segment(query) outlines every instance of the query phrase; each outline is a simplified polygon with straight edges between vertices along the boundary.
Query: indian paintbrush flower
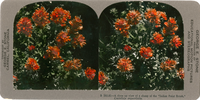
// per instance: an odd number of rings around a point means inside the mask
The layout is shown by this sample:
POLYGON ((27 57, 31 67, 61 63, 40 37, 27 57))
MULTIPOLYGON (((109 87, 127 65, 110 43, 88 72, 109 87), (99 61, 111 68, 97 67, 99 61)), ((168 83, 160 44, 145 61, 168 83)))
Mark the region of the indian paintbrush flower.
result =
POLYGON ((29 37, 31 37, 32 33, 32 29, 33 29, 31 21, 28 17, 24 17, 20 18, 19 22, 18 20, 16 27, 17 25, 17 31, 18 33, 22 33, 29 37))

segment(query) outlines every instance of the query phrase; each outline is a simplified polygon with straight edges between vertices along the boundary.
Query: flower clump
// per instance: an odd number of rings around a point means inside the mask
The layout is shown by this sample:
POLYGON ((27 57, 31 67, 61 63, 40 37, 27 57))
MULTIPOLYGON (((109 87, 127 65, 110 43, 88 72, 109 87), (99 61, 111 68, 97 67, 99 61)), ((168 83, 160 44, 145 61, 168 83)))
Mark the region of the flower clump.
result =
POLYGON ((85 37, 81 34, 76 35, 73 39, 72 42, 73 49, 74 48, 76 48, 78 46, 83 47, 86 43, 85 37))
POLYGON ((163 24, 165 25, 163 29, 164 36, 171 35, 175 35, 175 31, 179 30, 178 29, 178 25, 177 27, 176 20, 174 18, 170 17, 168 21, 163 24))
POLYGON ((33 29, 31 21, 28 17, 24 17, 20 18, 20 19, 17 24, 16 27, 17 25, 17 31, 18 33, 22 33, 29 37, 31 37, 32 33, 32 29, 33 29))
POLYGON ((126 20, 122 18, 118 19, 117 19, 115 23, 115 29, 120 31, 127 30, 131 27, 130 26, 127 21, 128 20, 126 20))
POLYGON ((18 80, 17 76, 14 76, 13 74, 13 83, 16 83, 18 80))
POLYGON ((62 57, 60 55, 60 49, 56 46, 50 46, 49 45, 48 50, 46 50, 47 53, 42 57, 45 59, 50 58, 52 60, 62 60, 62 57))
POLYGON ((108 77, 101 71, 100 72, 99 70, 98 77, 99 84, 104 85, 105 85, 108 80, 108 77))
POLYGON ((91 80, 93 80, 95 76, 96 70, 91 68, 92 67, 87 67, 84 72, 85 72, 86 77, 91 80))
POLYGON ((118 30, 121 34, 122 35, 125 37, 129 38, 129 34, 128 30, 129 30, 131 26, 133 26, 137 25, 142 18, 140 12, 136 10, 130 10, 128 14, 127 12, 126 18, 121 18, 116 20, 115 25, 114 25, 116 30, 118 30))
POLYGON ((50 16, 52 17, 50 19, 56 24, 60 24, 62 26, 66 26, 66 23, 67 19, 71 19, 71 15, 70 11, 67 11, 65 10, 61 7, 56 7, 54 10, 54 12, 53 10, 50 16))
POLYGON ((35 49, 35 46, 33 45, 29 45, 31 46, 28 46, 29 51, 31 51, 35 49))
POLYGON ((131 47, 129 45, 125 45, 124 47, 124 51, 126 51, 126 52, 131 50, 131 47))
POLYGON ((39 69, 40 67, 37 62, 34 58, 28 58, 26 62, 25 67, 27 70, 31 70, 35 71, 39 69))
POLYGON ((72 59, 74 60, 69 60, 65 62, 63 66, 66 71, 69 71, 73 69, 74 70, 80 70, 82 66, 81 62, 80 61, 82 60, 78 59, 72 59))
POLYGON ((184 69, 183 68, 179 68, 179 70, 177 70, 177 75, 180 79, 184 79, 185 73, 184 74, 184 69))
POLYGON ((140 51, 140 54, 143 58, 148 59, 153 56, 153 49, 152 51, 151 47, 141 47, 139 53, 140 51))
POLYGON ((32 18, 36 26, 43 28, 45 26, 47 26, 45 25, 50 23, 50 22, 48 18, 49 18, 49 12, 48 14, 43 6, 40 8, 36 9, 34 13, 33 14, 32 18))
POLYGON ((161 36, 163 35, 161 34, 160 34, 157 32, 156 31, 153 35, 153 39, 150 40, 151 43, 155 44, 159 44, 159 45, 163 43, 165 41, 163 39, 165 38, 161 36))
POLYGON ((180 38, 176 35, 174 36, 173 37, 170 42, 169 44, 173 47, 178 48, 182 45, 182 42, 180 38))
POLYGON ((66 42, 71 41, 71 39, 67 32, 61 31, 57 36, 56 38, 57 46, 60 47, 64 46, 66 42))
POLYGON ((73 33, 83 29, 82 20, 81 21, 80 17, 76 16, 75 17, 73 20, 69 21, 70 27, 71 25, 71 30, 70 30, 72 34, 73 31, 73 33))
POLYGON ((168 20, 167 19, 165 12, 157 11, 155 10, 157 9, 151 9, 149 7, 145 13, 145 18, 151 23, 152 23, 156 24, 155 27, 161 27, 160 24, 161 24, 160 17, 163 17, 164 20, 168 20))
POLYGON ((166 61, 161 63, 160 68, 164 71, 168 71, 174 69, 175 69, 176 65, 177 62, 175 60, 167 59, 166 61))
POLYGON ((128 24, 133 25, 137 25, 139 23, 139 19, 140 21, 142 17, 141 16, 140 12, 136 10, 130 10, 129 13, 128 12, 126 19, 127 17, 128 23, 128 24))
POLYGON ((127 72, 131 70, 133 70, 133 66, 131 62, 132 61, 128 59, 130 58, 121 58, 118 60, 117 67, 121 72, 127 72))

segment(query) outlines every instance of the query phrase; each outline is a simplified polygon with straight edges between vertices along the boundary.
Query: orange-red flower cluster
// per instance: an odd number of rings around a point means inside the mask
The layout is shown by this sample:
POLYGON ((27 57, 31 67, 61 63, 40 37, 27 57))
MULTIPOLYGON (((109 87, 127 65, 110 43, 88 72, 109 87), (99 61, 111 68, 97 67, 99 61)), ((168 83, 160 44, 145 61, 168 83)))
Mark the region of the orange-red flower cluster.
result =
POLYGON ((76 16, 75 17, 73 20, 69 21, 69 23, 71 27, 67 27, 67 30, 69 34, 73 34, 72 37, 72 42, 71 40, 72 44, 72 45, 74 49, 79 46, 80 47, 82 48, 86 43, 85 37, 81 34, 80 35, 78 31, 83 29, 82 20, 81 21, 80 17, 76 16))
POLYGON ((42 57, 45 59, 50 58, 52 60, 60 60, 62 62, 63 59, 62 58, 60 55, 60 50, 57 46, 51 47, 53 46, 49 46, 48 48, 49 49, 45 51, 48 52, 42 57))
POLYGON ((115 23, 114 22, 115 26, 115 29, 119 31, 120 31, 121 34, 125 37, 129 38, 129 34, 128 29, 129 29, 131 25, 136 25, 140 22, 138 21, 141 20, 141 15, 139 11, 135 10, 130 10, 128 14, 126 15, 126 19, 123 18, 117 19, 115 23))
POLYGON ((166 61, 161 63, 160 67, 163 71, 167 71, 175 68, 176 64, 176 61, 174 60, 167 59, 166 61))
POLYGON ((75 30, 75 32, 83 29, 82 20, 81 21, 80 17, 76 16, 75 17, 73 20, 69 21, 69 23, 71 26, 71 32, 75 33, 74 32, 75 30))
POLYGON ((91 68, 92 67, 87 67, 84 72, 85 72, 86 77, 91 80, 93 80, 95 76, 96 70, 91 68))
POLYGON ((159 45, 163 43, 165 41, 163 40, 164 38, 161 33, 160 35, 158 32, 155 32, 153 35, 153 39, 150 40, 151 43, 155 44, 159 44, 159 45))
POLYGON ((66 71, 68 71, 72 69, 73 69, 73 63, 70 59, 70 61, 66 61, 64 65, 63 66, 66 71))
POLYGON ((129 30, 130 26, 127 20, 122 18, 118 19, 117 20, 115 23, 115 29, 119 31, 120 31, 120 33, 124 36, 128 38, 129 36, 128 37, 129 32, 128 34, 128 28, 129 30))
POLYGON ((104 85, 105 85, 108 79, 108 77, 101 71, 99 71, 98 76, 98 78, 99 84, 104 85))
POLYGON ((124 30, 120 32, 122 36, 129 38, 129 34, 128 30, 124 30))
POLYGON ((127 21, 128 20, 126 20, 122 18, 118 19, 117 20, 115 23, 115 29, 120 31, 127 30, 131 27, 130 26, 127 21))
POLYGON ((120 33, 124 36, 128 38, 129 37, 128 33, 129 35, 128 30, 130 27, 130 26, 127 20, 122 18, 119 19, 117 19, 117 21, 115 23, 115 29, 119 31, 120 31, 120 33))
POLYGON ((43 28, 45 25, 50 23, 49 18, 48 20, 49 16, 49 12, 48 14, 43 6, 40 8, 36 9, 34 13, 33 14, 32 18, 36 26, 43 28))
POLYGON ((34 70, 35 71, 39 69, 40 68, 36 60, 32 58, 28 58, 26 62, 25 67, 27 70, 34 70))
POLYGON ((170 17, 168 21, 163 24, 165 25, 163 29, 164 36, 171 35, 175 35, 175 31, 179 30, 178 29, 178 27, 176 23, 175 19, 170 17))
POLYGON ((177 70, 177 77, 178 75, 180 79, 184 79, 185 73, 184 74, 184 69, 183 68, 179 68, 179 70, 177 70))
POLYGON ((140 51, 140 54, 143 58, 148 59, 153 56, 153 50, 149 47, 145 48, 147 47, 141 47, 139 53, 140 51))
POLYGON ((130 58, 121 58, 118 60, 117 67, 121 72, 126 72, 132 70, 133 70, 133 66, 131 62, 132 61, 128 59, 130 58))
POLYGON ((53 10, 50 16, 52 17, 50 18, 54 23, 59 24, 62 26, 66 26, 66 23, 67 19, 71 19, 71 16, 70 11, 67 11, 60 7, 56 7, 54 10, 54 12, 53 10))
POLYGON ((125 45, 124 47, 124 51, 126 51, 126 52, 131 50, 131 47, 129 45, 125 45))
POLYGON ((67 32, 61 31, 57 36, 56 38, 57 46, 60 47, 64 46, 66 42, 71 41, 71 39, 67 32))
POLYGON ((149 8, 148 8, 146 13, 145 11, 145 18, 151 23, 157 24, 154 26, 156 27, 160 27, 161 21, 160 22, 160 17, 163 17, 164 20, 168 20, 167 19, 165 12, 157 11, 155 9, 151 9, 149 8))
POLYGON ((73 49, 74 48, 76 48, 78 46, 83 47, 86 43, 85 37, 81 34, 76 35, 73 39, 72 42, 73 49))
POLYGON ((176 47, 177 48, 181 46, 182 44, 182 42, 180 38, 176 35, 174 36, 173 37, 170 42, 169 44, 172 46, 176 47))
POLYGON ((29 37, 31 37, 33 27, 32 26, 31 20, 27 17, 24 17, 20 18, 20 19, 17 24, 16 27, 17 27, 17 31, 18 33, 22 33, 29 37))
POLYGON ((71 69, 76 70, 80 70, 82 66, 81 62, 80 61, 82 60, 78 59, 74 59, 72 60, 66 61, 64 65, 63 66, 66 71, 73 70, 71 69))
POLYGON ((17 76, 14 76, 13 74, 13 83, 16 83, 18 80, 17 76))
POLYGON ((31 51, 35 49, 35 46, 31 45, 32 46, 28 46, 29 51, 31 51))
POLYGON ((141 20, 141 16, 140 12, 136 10, 131 10, 133 11, 129 11, 129 13, 128 13, 126 18, 128 19, 128 24, 132 25, 136 25, 140 22, 138 21, 141 20))

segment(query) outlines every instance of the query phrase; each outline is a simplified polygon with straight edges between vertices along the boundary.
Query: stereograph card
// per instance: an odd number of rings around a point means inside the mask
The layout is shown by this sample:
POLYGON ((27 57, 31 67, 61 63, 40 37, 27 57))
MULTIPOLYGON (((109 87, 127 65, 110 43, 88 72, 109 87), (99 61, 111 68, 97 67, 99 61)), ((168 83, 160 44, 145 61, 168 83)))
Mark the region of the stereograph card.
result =
POLYGON ((200 58, 199 38, 200 12, 200 6, 198 2, 194 1, 145 1, 123 0, 56 0, 52 1, 46 0, 4 0, 1 5, 1 52, 0 89, 2 98, 7 99, 47 99, 82 100, 196 100, 200 94, 199 66, 200 58))

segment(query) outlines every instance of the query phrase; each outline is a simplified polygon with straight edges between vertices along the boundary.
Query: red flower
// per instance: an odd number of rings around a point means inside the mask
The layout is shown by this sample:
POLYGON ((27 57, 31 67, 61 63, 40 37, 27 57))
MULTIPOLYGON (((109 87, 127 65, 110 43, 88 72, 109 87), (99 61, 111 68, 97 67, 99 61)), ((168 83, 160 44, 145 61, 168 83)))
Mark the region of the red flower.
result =
POLYGON ((32 58, 28 58, 27 62, 26 60, 25 68, 28 70, 34 70, 35 71, 39 69, 40 68, 36 60, 32 58))
POLYGON ((163 12, 159 11, 159 12, 161 16, 161 18, 162 16, 164 20, 167 20, 167 16, 165 12, 163 12))
POLYGON ((76 70, 80 70, 82 65, 80 61, 82 60, 78 59, 73 59, 73 68, 76 70))
POLYGON ((76 70, 80 70, 82 65, 80 61, 82 60, 79 59, 73 59, 73 62, 72 60, 65 62, 64 66, 63 66, 66 71, 68 71, 72 69, 76 70))
POLYGON ((84 71, 87 78, 91 80, 93 80, 95 76, 96 70, 95 69, 91 69, 91 67, 87 67, 85 71, 84 71))
POLYGON ((146 59, 148 59, 153 56, 153 50, 149 47, 145 48, 147 47, 141 47, 140 51, 139 51, 141 56, 146 59))
POLYGON ((184 79, 185 73, 184 74, 184 69, 183 68, 179 68, 179 70, 177 70, 177 77, 178 75, 180 79, 184 79))
POLYGON ((73 69, 73 62, 71 61, 66 61, 64 65, 63 66, 66 71, 70 71, 69 70, 73 69))
POLYGON ((124 30, 120 32, 123 36, 129 38, 129 34, 128 30, 124 30))
POLYGON ((76 16, 75 17, 73 20, 69 21, 69 23, 71 26, 71 30, 75 31, 82 30, 83 29, 82 20, 81 21, 80 17, 76 16))
POLYGON ((133 70, 133 66, 131 62, 132 61, 128 59, 130 58, 125 59, 127 58, 121 58, 118 60, 117 67, 121 72, 126 72, 132 70, 133 70))
POLYGON ((50 23, 49 18, 48 20, 49 16, 49 12, 48 14, 43 6, 39 9, 39 8, 35 10, 35 12, 33 14, 32 18, 36 26, 43 28, 46 24, 50 23))
POLYGON ((18 80, 17 76, 14 76, 13 74, 13 83, 16 83, 18 80))
POLYGON ((128 12, 130 13, 128 13, 126 18, 128 19, 128 24, 132 25, 136 25, 140 22, 138 21, 141 20, 141 15, 139 11, 135 10, 131 11, 128 12))
POLYGON ((33 51, 31 50, 35 49, 35 46, 31 45, 32 46, 28 46, 29 51, 33 51))
POLYGON ((132 48, 128 45, 125 45, 124 47, 124 51, 130 51, 131 49, 132 48))
POLYGON ((164 62, 162 62, 160 66, 163 71, 167 71, 175 68, 176 64, 176 62, 177 61, 168 59, 164 62))
POLYGON ((178 27, 176 23, 175 19, 170 17, 168 21, 163 24, 165 25, 163 29, 164 36, 171 35, 175 35, 175 31, 179 30, 178 29, 178 27))
POLYGON ((130 28, 129 24, 128 23, 125 19, 121 18, 119 20, 118 18, 116 22, 115 23, 115 29, 120 31, 127 30, 130 28))
POLYGON ((149 22, 157 24, 160 24, 160 20, 159 17, 160 19, 158 12, 154 9, 147 9, 147 12, 145 12, 145 17, 148 21, 149 19, 149 22))
POLYGON ((106 77, 104 73, 101 71, 98 73, 98 80, 101 85, 105 85, 108 79, 108 77, 106 77))
POLYGON ((78 46, 83 47, 86 43, 85 37, 81 34, 76 35, 73 39, 72 44, 75 49, 77 45, 78 46))
POLYGON ((160 11, 156 11, 155 9, 147 9, 147 12, 145 12, 145 18, 151 23, 157 24, 155 25, 156 29, 158 27, 160 27, 160 17, 163 17, 165 21, 166 20, 167 20, 166 14, 165 13, 160 11))
POLYGON ((65 61, 62 59, 59 61, 62 63, 65 61))
POLYGON ((181 46, 182 44, 182 42, 178 36, 176 35, 175 37, 174 35, 169 44, 172 46, 176 47, 177 48, 181 46))
POLYGON ((57 35, 56 40, 58 47, 60 47, 64 46, 66 42, 71 41, 70 36, 68 36, 68 33, 63 31, 62 31, 57 35))
POLYGON ((63 8, 59 7, 61 8, 57 7, 54 9, 54 12, 53 10, 50 16, 52 17, 50 18, 54 23, 59 24, 62 26, 66 26, 66 23, 67 19, 71 19, 71 15, 69 11, 63 10, 63 8))
POLYGON ((150 40, 151 43, 155 44, 159 44, 159 45, 163 43, 165 41, 163 40, 164 36, 163 38, 161 33, 160 35, 158 32, 155 32, 153 35, 153 39, 150 40))
POLYGON ((22 33, 29 37, 31 37, 33 27, 32 26, 31 20, 27 17, 22 17, 18 22, 16 26, 17 26, 17 31, 18 33, 22 33))
POLYGON ((49 49, 45 51, 48 52, 42 57, 45 59, 49 58, 53 60, 58 60, 56 59, 62 60, 62 57, 60 55, 60 50, 57 46, 51 47, 53 46, 49 46, 48 48, 49 49))

